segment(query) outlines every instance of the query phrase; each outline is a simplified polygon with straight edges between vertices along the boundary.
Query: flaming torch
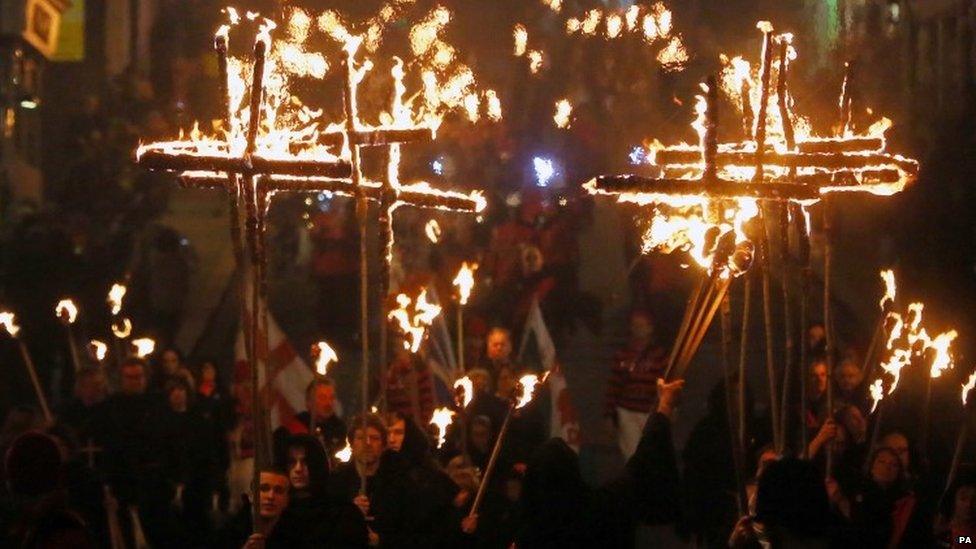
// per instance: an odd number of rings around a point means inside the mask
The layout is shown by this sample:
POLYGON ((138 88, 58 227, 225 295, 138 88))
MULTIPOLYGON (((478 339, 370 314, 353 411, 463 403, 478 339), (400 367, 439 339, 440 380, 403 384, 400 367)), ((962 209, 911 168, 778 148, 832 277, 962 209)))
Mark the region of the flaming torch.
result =
POLYGON ((327 342, 323 340, 313 344, 311 348, 311 354, 315 364, 316 373, 320 376, 324 377, 328 375, 328 371, 330 364, 338 361, 338 356, 336 352, 327 342))
POLYGON ((441 306, 428 302, 426 289, 422 289, 415 301, 405 294, 399 294, 396 298, 398 308, 390 311, 387 318, 396 322, 404 336, 403 347, 413 353, 417 353, 423 341, 427 329, 441 312, 441 306))
POLYGON ((438 428, 438 440, 437 449, 442 448, 446 441, 447 429, 454 422, 455 412, 446 407, 443 407, 435 409, 429 424, 434 425, 438 428))
POLYGON ((65 298, 58 302, 55 311, 57 316, 65 327, 74 371, 77 372, 81 367, 81 363, 77 346, 72 326, 77 319, 78 311, 77 307, 73 301, 69 298, 65 298))
MULTIPOLYGON (((113 318, 112 325, 113 333, 115 330, 115 325, 123 308, 123 299, 127 292, 127 287, 121 283, 114 283, 110 289, 107 296, 107 302, 110 307, 110 311, 113 318)), ((117 365, 119 365, 123 357, 123 351, 120 338, 116 337, 112 343, 117 365)))
POLYGON ((455 394, 455 402, 457 410, 457 420, 459 424, 461 452, 463 456, 467 456, 467 408, 473 399, 474 390, 472 381, 467 375, 456 380, 454 384, 455 394))
POLYGON ((477 263, 468 264, 467 262, 463 262, 461 267, 453 281, 453 285, 458 288, 457 329, 458 366, 460 372, 465 372, 465 348, 463 330, 463 310, 469 299, 474 285, 474 272, 478 267, 477 263))
POLYGON ((503 442, 515 411, 524 407, 531 402, 539 385, 545 382, 548 377, 548 372, 541 377, 534 374, 523 375, 519 380, 515 392, 511 397, 508 411, 501 426, 477 493, 468 516, 472 517, 476 515, 481 504, 492 474, 497 462, 503 442))
POLYGON ((942 503, 956 479, 963 451, 966 445, 968 437, 969 426, 972 420, 972 413, 973 407, 969 402, 969 397, 974 388, 976 388, 976 372, 973 372, 965 383, 962 384, 961 398, 964 412, 956 443, 944 490, 940 499, 939 508, 941 508, 942 503))
POLYGON ((107 346, 104 342, 97 340, 92 340, 89 342, 88 349, 90 354, 95 361, 101 364, 107 355, 107 346))
POLYGON ((139 358, 144 359, 155 351, 156 341, 147 337, 132 340, 131 344, 135 351, 135 356, 139 358))
POLYGON ((3 311, 0 314, 0 324, 10 337, 17 341, 22 358, 34 388, 37 399, 47 423, 51 423, 53 418, 50 408, 36 372, 31 356, 25 342, 19 336, 20 328, 16 323, 16 318, 13 312, 3 311))

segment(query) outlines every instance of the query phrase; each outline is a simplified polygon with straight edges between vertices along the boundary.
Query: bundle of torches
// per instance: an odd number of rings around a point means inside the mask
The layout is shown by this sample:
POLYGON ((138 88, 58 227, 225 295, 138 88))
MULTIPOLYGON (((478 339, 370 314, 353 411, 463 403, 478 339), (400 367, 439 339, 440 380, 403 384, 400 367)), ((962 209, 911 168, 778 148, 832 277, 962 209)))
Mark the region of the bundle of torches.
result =
MULTIPOLYGON (((132 332, 132 323, 128 318, 121 316, 123 301, 127 288, 121 283, 114 283, 110 290, 107 299, 113 320, 111 329, 115 337, 113 354, 117 366, 126 358, 132 356, 146 358, 154 352, 156 345, 155 339, 147 337, 129 339, 132 332)), ((45 420, 49 423, 53 421, 53 415, 50 409, 45 392, 41 384, 28 347, 22 336, 15 312, 4 310, 0 313, 0 326, 6 334, 17 341, 20 353, 45 420)), ((76 373, 85 365, 77 340, 74 326, 79 316, 79 308, 71 298, 64 298, 57 303, 54 309, 55 316, 64 326, 73 369, 76 373)), ((92 339, 87 346, 88 355, 99 367, 104 367, 109 354, 108 344, 100 340, 92 339)))
POLYGON ((884 118, 859 135, 852 126, 851 71, 847 75, 839 104, 842 120, 833 137, 813 137, 810 121, 794 113, 788 87, 789 65, 796 57, 791 34, 776 34, 768 21, 757 24, 764 37, 762 59, 757 69, 741 57, 723 58, 725 67, 721 75, 701 85, 703 93, 695 98, 695 120, 691 123, 699 138, 699 143, 664 146, 655 140, 630 156, 651 175, 600 176, 583 185, 591 194, 615 196, 618 200, 657 208, 643 237, 644 252, 684 250, 706 271, 690 299, 669 362, 669 376, 681 376, 694 355, 726 295, 731 279, 748 272, 754 257, 768 265, 763 202, 784 203, 783 233, 790 222, 801 226, 803 243, 809 236, 809 215, 806 209, 831 193, 853 191, 885 196, 898 192, 917 177, 918 162, 886 152, 885 132, 892 123, 884 118), (740 112, 745 140, 720 144, 717 135, 719 92, 727 96, 740 112), (758 220, 758 240, 746 232, 746 224, 758 220))
MULTIPOLYGON (((442 307, 427 301, 427 288, 421 288, 416 298, 401 293, 397 295, 398 308, 389 312, 388 320, 395 323, 403 337, 403 347, 411 353, 417 353, 427 336, 427 330, 442 311, 442 307)), ((476 515, 483 500, 488 483, 495 467, 512 419, 517 412, 533 401, 537 388, 548 379, 548 372, 541 376, 534 374, 526 374, 520 377, 510 398, 508 411, 501 426, 485 469, 481 474, 481 482, 468 516, 476 515)), ((474 384, 467 375, 456 379, 453 385, 455 392, 454 410, 450 407, 440 407, 434 410, 429 423, 437 428, 437 448, 442 448, 447 441, 449 430, 453 427, 460 432, 459 439, 464 446, 466 435, 466 409, 474 397, 474 384)), ((476 263, 463 262, 453 282, 457 290, 458 331, 457 340, 458 372, 464 372, 463 308, 468 302, 475 284, 474 273, 478 267, 476 263)), ((326 341, 319 341, 312 345, 312 357, 315 363, 316 374, 324 377, 329 375, 329 366, 338 361, 338 355, 326 341)), ((353 455, 351 445, 347 439, 346 445, 332 455, 340 462, 349 462, 353 455)))

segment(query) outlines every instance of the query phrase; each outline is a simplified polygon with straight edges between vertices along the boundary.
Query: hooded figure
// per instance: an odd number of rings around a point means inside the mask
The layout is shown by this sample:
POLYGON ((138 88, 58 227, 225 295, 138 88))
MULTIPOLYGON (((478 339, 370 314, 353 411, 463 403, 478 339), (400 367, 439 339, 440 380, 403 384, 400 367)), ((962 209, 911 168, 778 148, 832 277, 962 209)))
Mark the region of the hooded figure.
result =
POLYGON ((289 505, 283 513, 282 520, 300 532, 299 537, 312 545, 320 547, 365 547, 367 543, 367 532, 364 518, 357 508, 348 501, 339 501, 328 498, 329 463, 320 441, 309 435, 293 435, 286 440, 280 439, 276 441, 275 456, 278 466, 288 472, 291 485, 289 505), (296 483, 296 478, 301 478, 302 482, 296 483))
POLYGON ((401 548, 442 546, 458 532, 461 518, 461 511, 452 504, 459 489, 432 456, 428 437, 411 418, 406 417, 404 439, 399 451, 388 449, 381 458, 372 505, 376 519, 374 526, 383 546, 401 548))
POLYGON ((529 463, 525 476, 521 501, 523 516, 516 542, 519 548, 552 547, 628 547, 634 546, 634 531, 638 522, 659 523, 674 523, 678 516, 678 497, 679 475, 673 451, 670 418, 660 410, 649 417, 636 451, 628 461, 621 476, 598 489, 585 485, 580 472, 578 455, 561 439, 551 439, 536 451, 529 463))

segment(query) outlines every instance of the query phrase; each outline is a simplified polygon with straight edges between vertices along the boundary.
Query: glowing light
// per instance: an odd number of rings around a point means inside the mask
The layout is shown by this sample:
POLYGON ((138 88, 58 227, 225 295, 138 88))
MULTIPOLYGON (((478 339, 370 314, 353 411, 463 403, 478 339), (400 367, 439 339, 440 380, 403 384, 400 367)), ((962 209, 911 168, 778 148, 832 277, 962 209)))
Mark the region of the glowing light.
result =
POLYGON ((92 354, 100 363, 107 355, 107 346, 104 342, 97 340, 91 340, 89 344, 92 354))
POLYGON ((531 74, 536 74, 542 69, 544 61, 543 54, 540 50, 533 50, 528 52, 529 66, 531 74))
POLYGON ((533 165, 536 177, 537 186, 546 188, 554 176, 556 172, 554 164, 552 160, 540 157, 535 157, 533 160, 533 165))
POLYGON ((135 350, 136 357, 144 358, 153 353, 156 346, 155 340, 148 338, 140 338, 132 341, 131 343, 135 350))
POLYGON ((124 339, 131 335, 132 327, 131 321, 127 318, 122 318, 122 319, 114 321, 111 328, 114 335, 119 339, 124 339))
POLYGON ((970 376, 967 382, 962 385, 962 402, 964 406, 968 404, 968 398, 969 394, 976 386, 976 372, 973 372, 970 376))
POLYGON ((888 306, 893 305, 897 294, 895 278, 893 270, 882 270, 880 275, 885 285, 885 293, 879 304, 880 307, 884 312, 888 306))
POLYGON ((515 408, 522 408, 531 402, 534 397, 536 389, 540 383, 542 383, 548 378, 548 372, 545 373, 541 379, 536 374, 527 374, 522 376, 519 380, 520 395, 519 396, 515 408))
POLYGON ((70 299, 66 298, 61 300, 57 305, 55 311, 58 318, 63 322, 67 324, 72 324, 76 321, 78 313, 77 305, 70 299))
POLYGON ((320 376, 327 376, 330 364, 338 361, 338 356, 336 352, 325 340, 314 343, 312 346, 316 371, 320 376))
POLYGON ((396 298, 398 308, 390 311, 387 318, 396 322, 404 336, 404 348, 415 354, 418 351, 428 328, 441 312, 441 306, 428 303, 426 289, 422 289, 415 301, 405 294, 399 294, 396 298))
POLYGON ((461 408, 466 408, 472 401, 474 394, 473 381, 467 376, 457 379, 454 384, 457 397, 459 399, 458 403, 461 408))
POLYGON ((350 445, 347 440, 346 446, 340 450, 335 453, 334 456, 337 460, 343 463, 348 463, 352 456, 352 449, 350 445))
POLYGON ((453 281, 453 285, 458 288, 459 298, 460 305, 466 305, 469 299, 475 282, 474 281, 473 273, 478 267, 477 263, 468 264, 467 262, 463 262, 462 265, 453 281))
POLYGON ((16 338, 21 328, 16 323, 16 318, 14 313, 8 311, 0 312, 0 326, 12 337, 16 338))
POLYGON ((573 108, 572 104, 566 99, 561 99, 555 103, 555 112, 553 119, 557 127, 562 128, 568 128, 570 124, 570 118, 572 114, 573 108))
POLYGON ((442 160, 436 159, 431 162, 431 168, 433 172, 437 175, 443 175, 444 169, 444 165, 442 160))
POLYGON ((515 25, 513 33, 514 35, 514 56, 519 57, 525 55, 527 46, 528 33, 526 27, 520 23, 515 25))
POLYGON ((111 307, 111 315, 118 315, 121 311, 124 297, 127 291, 127 289, 125 285, 118 283, 112 285, 108 295, 107 301, 111 307))
POLYGON ((428 239, 434 244, 438 243, 442 233, 441 229, 436 219, 431 219, 426 223, 425 228, 425 233, 428 239))
POLYGON ((442 407, 434 410, 430 424, 436 426, 438 430, 438 442, 437 447, 441 448, 446 441, 447 428, 453 423, 455 412, 446 407, 442 407))

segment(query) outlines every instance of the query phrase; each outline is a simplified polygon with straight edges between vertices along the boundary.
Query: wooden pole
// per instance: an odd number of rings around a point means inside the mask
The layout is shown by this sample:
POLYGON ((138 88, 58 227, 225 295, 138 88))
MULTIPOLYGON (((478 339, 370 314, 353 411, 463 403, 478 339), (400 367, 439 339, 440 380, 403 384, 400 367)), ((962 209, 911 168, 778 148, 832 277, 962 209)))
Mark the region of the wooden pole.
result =
POLYGON ((74 371, 76 373, 81 369, 82 365, 72 325, 70 322, 64 322, 65 326, 69 349, 74 371))
MULTIPOLYGON (((833 380, 834 368, 834 339, 831 301, 832 297, 832 286, 831 282, 833 254, 832 235, 832 223, 829 197, 824 197, 823 204, 824 246, 824 273, 823 316, 825 335, 825 349, 827 368, 827 417, 832 416, 834 409, 833 380)), ((833 472, 834 442, 830 441, 828 445, 826 460, 826 473, 828 478, 832 477, 833 472)))
POLYGON ((511 403, 502 424, 498 434, 487 465, 473 503, 468 515, 470 517, 476 515, 482 502, 499 456, 503 440, 509 428, 515 409, 515 404, 511 403))
MULTIPOLYGON (((355 51, 350 49, 347 53, 346 62, 346 76, 344 90, 345 127, 349 141, 347 143, 351 157, 352 171, 352 182, 355 189, 356 215, 359 229, 360 249, 360 332, 362 358, 361 389, 362 414, 364 418, 369 411, 369 313, 368 238, 368 216, 369 210, 367 198, 364 190, 359 146, 351 142, 358 126, 358 113, 356 87, 355 51)), ((366 478, 363 474, 360 485, 360 494, 366 494, 366 478)))
POLYGON ((746 391, 747 383, 747 361, 751 303, 751 292, 753 273, 746 273, 745 277, 742 320, 740 339, 738 370, 739 381, 738 390, 738 429, 739 445, 744 455, 748 446, 746 405, 747 397, 746 391))
POLYGON ((770 271, 770 256, 764 208, 761 203, 759 207, 760 229, 759 246, 762 290, 763 298, 763 313, 765 337, 767 378, 770 403, 770 417, 772 425, 773 441, 777 452, 781 453, 784 448, 783 434, 781 430, 780 416, 775 365, 775 354, 773 330, 773 324, 770 271))
POLYGON ((722 300, 721 310, 722 352, 722 362, 725 379, 726 405, 726 410, 730 441, 730 446, 733 456, 737 494, 737 500, 739 516, 745 516, 748 512, 748 500, 743 480, 744 480, 743 452, 739 444, 741 438, 736 431, 736 407, 734 401, 736 394, 732 386, 734 381, 735 375, 731 360, 732 332, 732 324, 730 300, 727 293, 722 300))
POLYGON ((800 327, 799 364, 797 369, 799 377, 800 403, 799 415, 801 440, 799 449, 801 458, 806 458, 808 439, 806 416, 807 403, 808 357, 808 345, 806 340, 809 321, 808 309, 811 273, 809 236, 805 213, 801 205, 794 203, 789 203, 793 213, 794 225, 797 229, 797 255, 798 263, 801 267, 800 274, 800 290, 799 319, 800 327))
POLYGON ((31 356, 25 342, 21 338, 16 338, 20 352, 35 392, 41 410, 46 422, 50 424, 53 420, 53 415, 50 408, 42 386, 40 382, 31 356))
POLYGON ((780 431, 783 438, 784 447, 789 444, 790 438, 789 433, 790 419, 796 416, 789 413, 791 398, 792 376, 796 367, 795 355, 793 313, 791 305, 791 295, 790 286, 792 261, 789 246, 789 217, 788 206, 785 202, 778 206, 782 272, 781 277, 781 288, 783 303, 784 325, 784 356, 780 406, 781 418, 781 424, 780 431))

